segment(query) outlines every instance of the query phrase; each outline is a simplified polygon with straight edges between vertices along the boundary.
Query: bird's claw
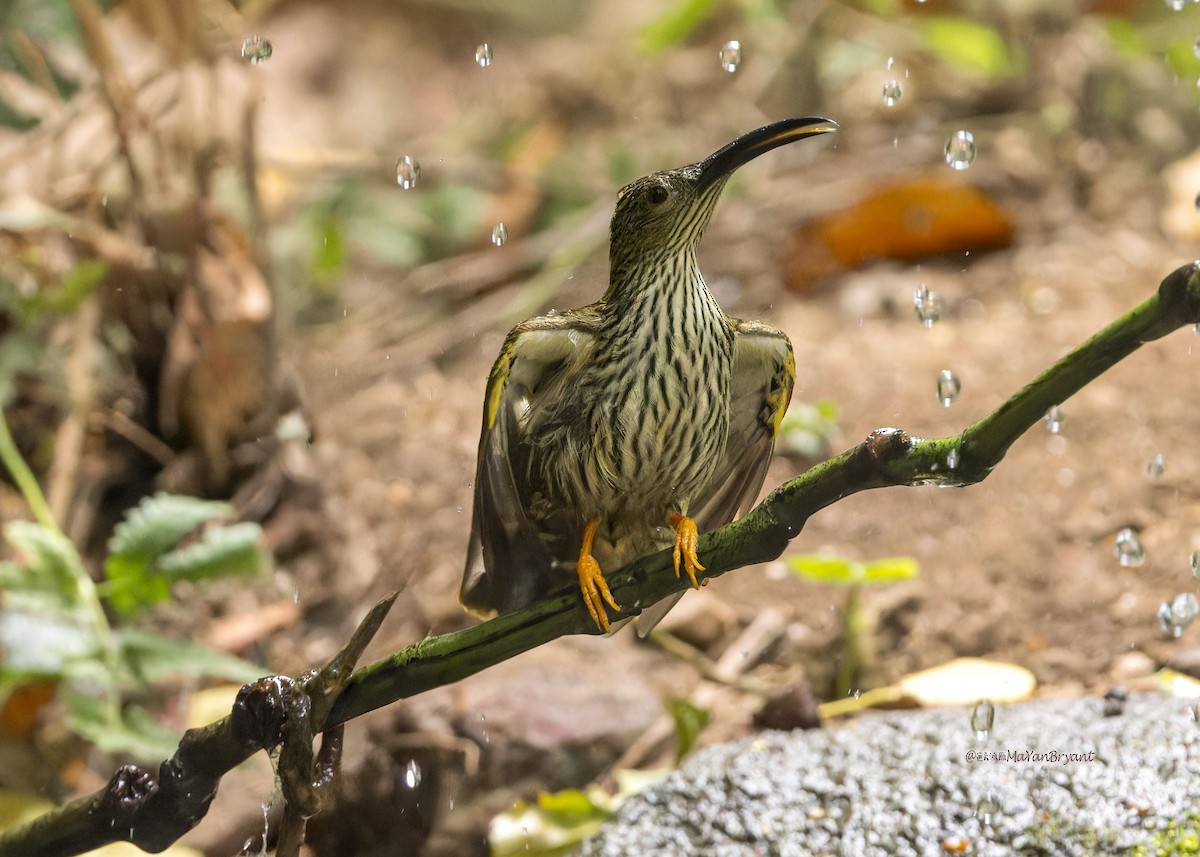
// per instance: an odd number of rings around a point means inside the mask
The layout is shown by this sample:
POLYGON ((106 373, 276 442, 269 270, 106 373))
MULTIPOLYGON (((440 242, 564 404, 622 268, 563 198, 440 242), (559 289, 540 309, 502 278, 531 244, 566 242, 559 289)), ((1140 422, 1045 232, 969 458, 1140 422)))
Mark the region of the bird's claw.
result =
POLYGON ((697 549, 699 533, 695 521, 690 517, 679 515, 672 515, 671 521, 676 533, 673 551, 673 562, 676 577, 679 577, 681 562, 694 588, 699 589, 696 572, 707 570, 699 561, 697 549))
POLYGON ((609 633, 610 623, 604 607, 605 603, 615 611, 620 611, 620 607, 616 603, 604 578, 598 562, 589 554, 583 554, 577 564, 577 569, 582 596, 589 614, 598 627, 605 633, 609 633))

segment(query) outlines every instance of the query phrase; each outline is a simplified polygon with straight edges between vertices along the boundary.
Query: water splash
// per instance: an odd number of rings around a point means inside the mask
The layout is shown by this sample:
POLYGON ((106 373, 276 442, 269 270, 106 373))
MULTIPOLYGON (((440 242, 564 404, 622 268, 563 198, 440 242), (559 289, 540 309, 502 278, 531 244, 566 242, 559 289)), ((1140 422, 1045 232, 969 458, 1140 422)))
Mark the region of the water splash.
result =
POLYGON ((961 381, 950 369, 942 369, 938 376, 937 383, 937 395, 938 399, 944 407, 949 407, 957 398, 961 390, 961 381))
POLYGON ((926 328, 930 328, 941 318, 944 308, 944 303, 939 295, 929 290, 926 284, 921 283, 914 292, 913 304, 918 318, 926 328))
POLYGON ((1048 430, 1053 434, 1060 434, 1064 416, 1058 405, 1053 405, 1047 412, 1044 417, 1048 430))
POLYGON ((396 161, 396 175, 397 183, 403 190, 411 190, 417 183, 421 174, 420 164, 411 155, 404 155, 396 161))
POLYGON ((965 130, 958 130, 945 143, 944 154, 947 165, 956 170, 965 170, 971 165, 976 155, 976 146, 973 134, 965 130))
POLYGON ((1189 592, 1178 595, 1171 601, 1161 603, 1158 612, 1159 625, 1162 630, 1175 638, 1179 638, 1200 612, 1200 602, 1195 595, 1189 592))
POLYGON ((897 80, 893 79, 886 81, 883 85, 882 90, 883 102, 885 106, 892 107, 899 101, 903 94, 903 89, 901 83, 897 80))
POLYGON ((977 703, 972 712, 970 722, 977 740, 982 742, 987 740, 994 723, 995 709, 993 703, 987 699, 982 699, 977 703))
POLYGON ((1124 528, 1117 533, 1114 545, 1114 555, 1122 567, 1138 567, 1144 564, 1146 557, 1146 552, 1135 531, 1131 528, 1124 528))
POLYGON ((241 45, 241 57, 253 65, 258 65, 270 58, 273 52, 273 47, 270 41, 258 35, 253 35, 246 38, 241 45))
POLYGON ((742 48, 738 40, 729 40, 721 48, 719 52, 719 58, 722 69, 729 73, 736 72, 742 61, 743 55, 742 48))

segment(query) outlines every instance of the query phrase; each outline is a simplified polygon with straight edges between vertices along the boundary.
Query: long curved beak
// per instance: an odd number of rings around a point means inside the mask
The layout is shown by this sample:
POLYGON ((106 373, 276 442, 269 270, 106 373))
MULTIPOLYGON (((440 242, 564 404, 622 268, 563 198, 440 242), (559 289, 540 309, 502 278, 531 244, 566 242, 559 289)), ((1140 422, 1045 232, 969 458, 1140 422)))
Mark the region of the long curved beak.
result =
POLYGON ((725 180, 737 169, 751 160, 773 149, 801 139, 837 131, 839 127, 837 123, 829 119, 820 117, 807 117, 781 120, 742 135, 700 162, 698 184, 702 189, 716 182, 725 180))

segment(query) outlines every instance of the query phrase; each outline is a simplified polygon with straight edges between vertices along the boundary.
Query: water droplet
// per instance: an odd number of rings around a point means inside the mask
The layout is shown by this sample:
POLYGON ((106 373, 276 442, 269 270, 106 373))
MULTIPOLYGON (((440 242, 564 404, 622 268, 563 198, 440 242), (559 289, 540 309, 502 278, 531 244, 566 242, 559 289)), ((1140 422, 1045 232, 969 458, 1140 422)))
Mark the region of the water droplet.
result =
POLYGON ((938 399, 944 407, 949 407, 957 398, 961 389, 961 383, 957 376, 950 370, 944 369, 939 373, 937 383, 937 395, 938 399))
POLYGON ((491 46, 486 42, 478 45, 475 50, 475 63, 482 68, 487 68, 492 63, 493 53, 491 46))
POLYGON ((977 804, 977 814, 985 826, 992 826, 996 816, 1000 814, 1001 808, 999 803, 990 792, 977 804))
POLYGON ((1181 11, 1185 8, 1187 0, 1164 0, 1164 1, 1168 8, 1174 11, 1181 11))
POLYGON ((1194 201, 1195 208, 1200 212, 1200 194, 1197 195, 1194 201))
POLYGON ((1195 595, 1189 592, 1178 595, 1170 603, 1164 602, 1160 605, 1158 613, 1159 622, 1164 632, 1169 633, 1177 639, 1192 622, 1200 612, 1200 602, 1195 595))
POLYGON ((972 133, 964 130, 958 130, 945 143, 944 154, 947 165, 956 170, 966 170, 976 157, 976 144, 972 133))
POLYGON ((404 775, 404 784, 409 788, 415 788, 420 784, 422 777, 422 772, 420 767, 415 760, 409 760, 405 766, 404 775))
POLYGON ((953 470, 957 469, 960 461, 960 451, 958 447, 953 447, 947 452, 946 463, 948 469, 953 470))
POLYGON ((1138 567, 1144 564, 1146 557, 1145 549, 1134 530, 1130 528, 1124 528, 1117 533, 1114 545, 1114 555, 1122 567, 1138 567))
POLYGON ((899 81, 894 79, 884 82, 882 89, 883 101, 885 106, 892 107, 899 101, 903 93, 902 86, 899 81))
POLYGON ((1058 434, 1060 433, 1064 416, 1058 405, 1053 405, 1047 412, 1044 417, 1048 430, 1053 434, 1058 434))
POLYGON ((737 70, 742 60, 742 49, 739 40, 729 40, 720 49, 719 56, 721 67, 727 72, 732 73, 737 70))
POLYGON ((495 224, 491 231, 491 240, 492 244, 498 247, 502 246, 508 239, 508 231, 506 225, 502 222, 495 224))
POLYGON ((921 283, 914 292, 914 307, 919 320, 927 327, 932 327, 941 317, 944 308, 944 304, 940 296, 929 290, 927 286, 921 283))
POLYGON ((987 699, 982 699, 977 703, 972 712, 970 723, 978 741, 986 741, 993 726, 995 711, 994 705, 987 699))
POLYGON ((1194 577, 1200 579, 1200 551, 1193 551, 1189 557, 1189 563, 1194 577))
POLYGON ((253 35, 245 39, 241 46, 241 57, 253 65, 258 65, 270 58, 273 52, 273 47, 270 41, 258 35, 253 35))
POLYGON ((1193 50, 1194 56, 1198 59, 1200 59, 1200 35, 1195 40, 1193 44, 1193 50))
POLYGON ((1155 455, 1153 459, 1146 465, 1146 473, 1149 478, 1153 480, 1157 480, 1163 476, 1165 472, 1165 461, 1164 457, 1161 453, 1155 455))
POLYGON ((421 168, 419 163, 412 156, 404 155, 396 161, 396 177, 398 185, 405 190, 412 189, 417 183, 421 174, 421 168))

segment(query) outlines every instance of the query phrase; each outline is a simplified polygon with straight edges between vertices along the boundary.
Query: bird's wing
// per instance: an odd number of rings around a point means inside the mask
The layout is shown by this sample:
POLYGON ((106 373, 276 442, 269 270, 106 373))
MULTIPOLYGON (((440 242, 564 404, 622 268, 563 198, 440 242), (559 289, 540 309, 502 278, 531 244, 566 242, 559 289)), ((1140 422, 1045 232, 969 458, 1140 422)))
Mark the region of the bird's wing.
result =
MULTIPOLYGON (((692 504, 698 529, 703 533, 719 528, 745 511, 756 498, 764 480, 781 421, 790 401, 795 379, 794 357, 791 343, 782 331, 760 323, 739 321, 736 328, 730 387, 730 423, 726 447, 708 484, 692 504)), ((636 622, 639 634, 645 636, 681 597, 682 593, 663 600, 642 611, 636 622)))
POLYGON ((462 604, 475 611, 505 613, 527 606, 553 589, 558 580, 554 567, 555 558, 546 539, 551 537, 545 521, 536 524, 529 514, 537 492, 530 466, 532 449, 528 429, 530 415, 541 412, 539 406, 547 391, 560 388, 562 375, 577 366, 595 339, 581 323, 580 311, 537 318, 522 323, 511 331, 489 376, 484 403, 483 423, 478 453, 471 538, 460 593, 462 604))
POLYGON ((765 477, 781 421, 790 401, 795 379, 794 357, 791 343, 782 331, 757 322, 739 321, 736 328, 730 387, 730 423, 726 448, 705 490, 694 502, 695 518, 702 533, 724 525, 745 511, 756 498, 765 477))

